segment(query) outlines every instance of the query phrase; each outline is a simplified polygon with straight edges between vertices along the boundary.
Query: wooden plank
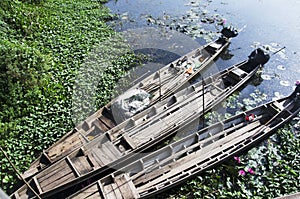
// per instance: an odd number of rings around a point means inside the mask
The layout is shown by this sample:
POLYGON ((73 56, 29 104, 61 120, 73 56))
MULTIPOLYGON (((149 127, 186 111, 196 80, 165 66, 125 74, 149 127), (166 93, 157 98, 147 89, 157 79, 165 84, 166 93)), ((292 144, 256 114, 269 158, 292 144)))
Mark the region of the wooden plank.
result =
POLYGON ((135 149, 137 146, 136 145, 130 136, 126 133, 124 134, 123 135, 124 140, 128 143, 128 145, 132 148, 130 149, 135 149))
POLYGON ((92 164, 94 168, 96 168, 104 166, 102 161, 100 160, 96 160, 96 159, 93 153, 91 152, 87 157, 92 164))
POLYGON ((116 149, 115 145, 114 145, 109 141, 106 142, 102 144, 102 149, 104 149, 107 154, 111 159, 111 160, 115 160, 119 158, 120 156, 121 158, 121 153, 117 150, 119 149, 116 149))
POLYGON ((80 177, 80 174, 76 168, 73 163, 70 159, 68 155, 66 158, 66 161, 71 168, 74 173, 76 177, 80 177))
POLYGON ((76 133, 72 135, 67 139, 63 142, 50 149, 47 153, 48 157, 53 161, 57 158, 62 156, 64 154, 68 153, 78 146, 83 145, 81 144, 85 143, 78 135, 78 133, 76 133))
POLYGON ((20 175, 25 179, 26 179, 32 176, 38 172, 40 170, 36 167, 32 167, 34 168, 30 168, 30 169, 26 171, 22 174, 20 175))
POLYGON ((96 183, 99 189, 99 193, 102 198, 105 198, 105 194, 103 193, 105 193, 103 185, 99 179, 96 183))
POLYGON ((105 165, 109 164, 110 163, 114 160, 115 160, 115 155, 112 153, 111 152, 107 147, 106 143, 101 144, 101 147, 98 147, 91 150, 93 150, 95 155, 97 155, 97 156, 104 164, 105 165))
POLYGON ((52 189, 67 183, 70 182, 70 181, 75 179, 74 173, 73 172, 69 172, 71 173, 68 173, 63 176, 57 176, 57 178, 55 179, 50 179, 52 180, 47 182, 49 183, 47 184, 41 188, 44 190, 42 191, 46 192, 52 189))
POLYGON ((279 103, 276 101, 275 101, 271 104, 280 110, 281 112, 284 108, 284 106, 280 103, 279 103))
POLYGON ((21 199, 18 193, 19 192, 16 192, 12 195, 16 198, 14 199, 21 199))
POLYGON ((103 116, 102 116, 98 119, 102 122, 110 129, 116 126, 116 124, 111 120, 103 116))
POLYGON ((94 157, 91 153, 85 157, 87 158, 87 161, 89 161, 91 165, 94 169, 99 167, 100 166, 98 162, 97 163, 97 159, 96 161, 94 157))
POLYGON ((81 199, 85 198, 85 199, 91 196, 95 196, 94 195, 98 196, 99 199, 99 194, 97 194, 99 191, 97 184, 94 184, 94 185, 86 189, 84 187, 81 192, 72 196, 71 198, 76 199, 81 199))
POLYGON ((94 193, 96 194, 91 195, 85 199, 97 199, 102 198, 98 193, 94 193))
POLYGON ((60 162, 56 164, 55 164, 42 172, 36 176, 41 185, 45 182, 44 181, 50 178, 53 178, 53 176, 63 176, 65 173, 72 172, 70 167, 65 167, 66 161, 64 160, 60 162))
POLYGON ((37 186, 38 192, 38 194, 42 194, 43 192, 39 183, 35 175, 33 178, 33 183, 34 181, 36 188, 37 186))
POLYGON ((135 186, 130 178, 127 174, 124 174, 125 179, 127 183, 127 184, 132 192, 134 197, 135 198, 139 198, 139 194, 135 186))
POLYGON ((99 166, 102 167, 106 165, 105 162, 103 162, 101 158, 97 153, 95 150, 96 149, 92 149, 90 154, 90 158, 96 160, 99 166))
POLYGON ((16 191, 13 195, 15 199, 21 199, 18 193, 16 191))
POLYGON ((110 199, 120 199, 116 197, 115 193, 111 184, 107 184, 109 185, 105 185, 104 188, 104 192, 105 198, 110 199))
POLYGON ((73 165, 74 163, 75 169, 81 174, 79 175, 83 175, 93 170, 92 165, 90 165, 86 156, 78 156, 80 157, 76 157, 72 159, 73 165))
POLYGON ((97 127, 100 131, 105 132, 109 130, 111 128, 108 128, 106 124, 102 121, 99 119, 96 120, 91 124, 97 127))
POLYGON ((115 195, 117 199, 123 198, 122 194, 117 185, 118 184, 113 183, 111 184, 114 191, 115 195))
POLYGON ((87 132, 91 129, 91 127, 88 131, 83 131, 83 129, 80 129, 78 132, 78 134, 86 141, 84 142, 89 142, 89 140, 86 136, 85 137, 86 133, 87 132))
POLYGON ((123 198, 138 198, 139 196, 138 192, 133 183, 127 176, 126 178, 126 174, 123 174, 123 175, 115 177, 114 180, 116 184, 119 188, 119 189, 122 194, 123 198))

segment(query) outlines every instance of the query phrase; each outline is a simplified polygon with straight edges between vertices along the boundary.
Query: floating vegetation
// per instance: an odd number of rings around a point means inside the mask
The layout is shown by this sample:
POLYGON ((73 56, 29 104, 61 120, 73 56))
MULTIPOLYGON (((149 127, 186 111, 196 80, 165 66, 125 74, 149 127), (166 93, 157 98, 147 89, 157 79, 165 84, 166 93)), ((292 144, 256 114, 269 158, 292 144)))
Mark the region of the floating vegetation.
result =
POLYGON ((274 53, 278 54, 278 57, 279 55, 281 59, 288 59, 287 55, 286 54, 286 50, 279 44, 272 42, 274 43, 267 44, 263 44, 259 42, 256 41, 250 46, 255 49, 259 47, 268 52, 271 54, 274 53))
POLYGON ((266 74, 262 74, 261 77, 263 80, 271 80, 272 79, 271 75, 266 74))
POLYGON ((235 115, 247 110, 251 109, 257 106, 266 102, 268 98, 267 94, 264 93, 258 89, 257 89, 253 91, 255 92, 250 93, 248 97, 244 97, 238 92, 236 92, 227 98, 225 103, 222 104, 223 110, 224 108, 226 109, 225 113, 223 113, 224 111, 221 112, 217 110, 213 110, 212 112, 205 114, 206 124, 209 125, 222 120, 230 117, 233 115, 235 115))
POLYGON ((237 107, 237 101, 239 96, 238 93, 234 93, 234 94, 228 97, 226 101, 225 107, 233 109, 237 107))
POLYGON ((282 65, 278 65, 277 68, 277 69, 282 70, 286 70, 286 67, 282 65))
POLYGON ((279 99, 284 97, 284 95, 282 95, 282 94, 278 92, 274 92, 274 97, 271 99, 274 100, 279 99))
POLYGON ((185 6, 189 6, 192 8, 182 16, 178 17, 179 16, 173 17, 164 12, 163 17, 156 17, 156 18, 151 15, 146 15, 144 16, 148 24, 152 24, 157 25, 164 29, 166 31, 171 30, 175 30, 188 35, 194 38, 204 38, 207 42, 212 40, 218 34, 215 30, 222 29, 220 28, 226 24, 226 20, 218 14, 210 14, 208 10, 204 9, 205 5, 199 4, 203 1, 191 1, 185 6))
POLYGON ((300 112, 297 117, 293 118, 293 127, 297 130, 299 131, 300 129, 300 112))

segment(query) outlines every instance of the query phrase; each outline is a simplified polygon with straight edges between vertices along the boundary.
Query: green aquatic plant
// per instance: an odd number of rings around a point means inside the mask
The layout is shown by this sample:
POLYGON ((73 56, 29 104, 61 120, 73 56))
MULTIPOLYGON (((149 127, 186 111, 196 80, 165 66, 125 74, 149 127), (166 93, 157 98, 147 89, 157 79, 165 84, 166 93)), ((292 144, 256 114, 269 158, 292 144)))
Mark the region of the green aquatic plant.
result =
MULTIPOLYGON (((86 60, 91 51, 102 42, 117 34, 105 23, 113 17, 100 1, 84 0, 80 1, 70 0, 59 0, 13 1, 3 0, 0 4, 0 82, 0 144, 20 172, 25 171, 29 165, 42 151, 50 146, 67 132, 72 129, 79 120, 74 119, 72 97, 74 90, 74 84, 80 68, 86 60)), ((123 76, 125 71, 136 62, 133 53, 127 51, 112 62, 109 68, 104 70, 103 77, 96 86, 97 88, 94 94, 97 108, 110 99, 113 86, 119 77, 123 76)), ((10 194, 18 178, 5 156, 0 151, 0 187, 10 194)), ((115 42, 116 47, 122 46, 115 42)))

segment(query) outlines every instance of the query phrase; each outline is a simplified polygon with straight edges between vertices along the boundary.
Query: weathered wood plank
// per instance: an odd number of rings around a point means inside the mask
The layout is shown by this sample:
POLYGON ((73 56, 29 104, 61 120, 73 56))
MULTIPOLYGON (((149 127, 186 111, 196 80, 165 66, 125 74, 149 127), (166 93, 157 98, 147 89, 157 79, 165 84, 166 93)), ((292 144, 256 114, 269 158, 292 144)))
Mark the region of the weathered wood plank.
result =
POLYGON ((139 195, 132 181, 127 177, 126 178, 126 174, 123 174, 123 175, 115 177, 114 180, 117 185, 118 186, 121 193, 124 198, 138 198, 139 196, 139 195))
POLYGON ((67 183, 68 182, 76 178, 75 177, 75 176, 73 172, 71 170, 71 172, 66 174, 63 176, 57 176, 57 178, 55 179, 50 179, 52 180, 47 183, 49 184, 44 185, 42 188, 43 191, 45 192, 50 190, 58 186, 60 186, 67 183))
POLYGON ((75 173, 73 174, 77 177, 80 177, 80 175, 79 171, 78 171, 69 157, 68 155, 66 158, 66 161, 71 168, 71 170, 75 173))
POLYGON ((124 141, 125 140, 128 144, 131 148, 131 149, 135 149, 136 148, 136 144, 135 143, 127 133, 123 134, 124 141))
POLYGON ((111 184, 107 184, 109 185, 104 185, 104 192, 105 198, 110 199, 118 199, 115 194, 115 193, 111 184))
POLYGON ((72 158, 72 161, 76 169, 79 173, 81 175, 83 175, 93 170, 92 165, 90 165, 86 156, 80 156, 78 157, 72 158))
POLYGON ((117 159, 122 156, 121 155, 121 154, 111 142, 107 141, 108 142, 103 143, 101 146, 102 155, 106 157, 107 160, 112 161, 117 159))
POLYGON ((118 184, 112 183, 111 186, 112 184, 112 188, 114 191, 116 198, 119 199, 123 198, 122 194, 117 185, 118 184))
POLYGON ((90 152, 90 158, 94 160, 96 160, 96 161, 100 167, 102 167, 106 165, 105 162, 103 162, 101 157, 100 154, 97 153, 96 149, 92 149, 90 152))
POLYGON ((64 160, 57 164, 52 167, 48 169, 50 170, 46 170, 37 175, 37 178, 39 182, 43 187, 45 185, 43 184, 48 184, 48 182, 43 182, 55 177, 56 176, 62 176, 66 173, 68 173, 72 172, 71 168, 69 167, 65 167, 66 161, 64 160))
POLYGON ((90 187, 87 189, 83 189, 83 191, 77 194, 75 194, 77 195, 71 198, 76 199, 83 199, 83 198, 85 199, 90 196, 94 196, 95 195, 99 197, 97 198, 101 198, 99 196, 101 195, 97 194, 99 191, 97 184, 94 184, 94 185, 90 187))
POLYGON ((33 178, 33 181, 38 190, 38 194, 44 193, 43 192, 43 191, 40 184, 39 183, 35 175, 33 178))
POLYGON ((116 126, 116 124, 111 120, 104 116, 100 116, 102 117, 99 117, 99 120, 102 122, 110 129, 116 126))
POLYGON ((102 121, 99 119, 97 119, 91 124, 95 126, 100 130, 104 132, 108 131, 110 128, 108 128, 106 124, 102 121))
POLYGON ((59 144, 52 148, 48 151, 47 152, 48 157, 52 160, 54 160, 58 157, 62 156, 63 154, 68 153, 78 146, 81 146, 84 142, 85 144, 85 140, 79 136, 77 135, 79 134, 74 134, 70 136, 69 139, 67 139, 63 142, 59 144))

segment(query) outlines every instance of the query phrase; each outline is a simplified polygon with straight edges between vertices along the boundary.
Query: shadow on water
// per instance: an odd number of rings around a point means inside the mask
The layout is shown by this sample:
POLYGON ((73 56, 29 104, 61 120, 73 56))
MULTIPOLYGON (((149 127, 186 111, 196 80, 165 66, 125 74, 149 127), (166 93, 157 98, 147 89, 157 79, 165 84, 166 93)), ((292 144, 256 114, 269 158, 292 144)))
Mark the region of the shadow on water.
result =
POLYGON ((134 53, 140 53, 146 55, 147 55, 149 61, 157 63, 161 64, 166 65, 175 60, 181 57, 177 54, 172 52, 161 49, 149 48, 142 48, 144 49, 140 49, 134 50, 134 53))

